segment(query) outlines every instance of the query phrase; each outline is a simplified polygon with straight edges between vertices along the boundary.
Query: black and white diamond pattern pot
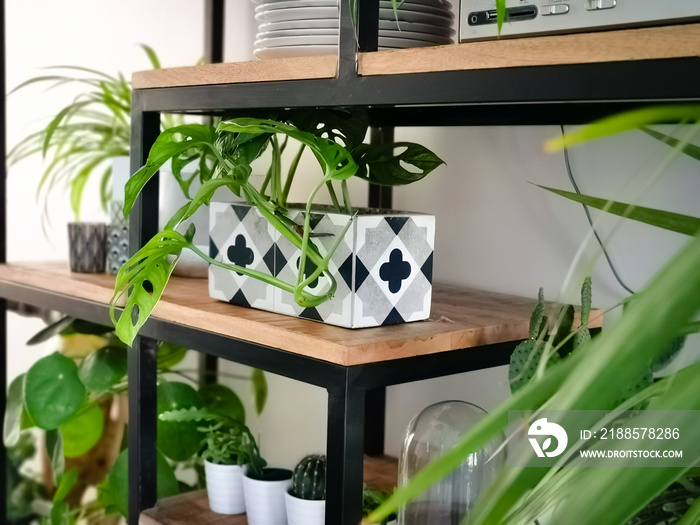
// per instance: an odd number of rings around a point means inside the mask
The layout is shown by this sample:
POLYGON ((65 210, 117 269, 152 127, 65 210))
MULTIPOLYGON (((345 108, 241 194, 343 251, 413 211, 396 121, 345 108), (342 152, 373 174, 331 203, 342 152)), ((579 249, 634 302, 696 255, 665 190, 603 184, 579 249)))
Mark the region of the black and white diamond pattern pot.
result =
MULTIPOLYGON (((329 269, 337 283, 337 291, 332 299, 314 308, 303 308, 296 304, 292 294, 249 277, 214 266, 209 267, 209 288, 211 297, 232 303, 315 320, 349 328, 372 327, 428 319, 430 312, 435 220, 434 216, 407 212, 382 211, 375 214, 363 210, 353 217, 343 214, 328 212, 311 213, 312 238, 322 255, 326 254, 349 220, 353 221, 329 263, 329 269)), ((215 259, 262 271, 288 282, 297 282, 300 251, 264 219, 256 208, 244 204, 212 203, 210 209, 210 256, 215 259)), ((307 288, 311 293, 320 294, 328 290, 330 283, 327 277, 321 276, 307 288)), ((291 210, 289 217, 298 224, 303 224, 303 210, 291 210)), ((313 270, 308 259, 305 273, 310 275, 313 270)))
POLYGON ((107 228, 105 223, 79 222, 68 223, 69 249, 69 262, 71 271, 81 273, 103 273, 105 270, 106 256, 106 238, 107 228))

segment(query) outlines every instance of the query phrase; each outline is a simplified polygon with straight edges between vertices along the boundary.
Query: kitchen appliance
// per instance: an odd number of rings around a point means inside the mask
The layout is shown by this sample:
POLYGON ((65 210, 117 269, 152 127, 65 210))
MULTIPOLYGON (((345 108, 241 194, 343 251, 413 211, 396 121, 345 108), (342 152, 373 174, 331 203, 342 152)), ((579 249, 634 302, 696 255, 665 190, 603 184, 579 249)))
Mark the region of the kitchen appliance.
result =
MULTIPOLYGON (((506 0, 508 16, 502 27, 500 38, 567 33, 668 24, 700 20, 700 0, 506 0)), ((486 0, 460 0, 459 42, 499 38, 497 27, 495 2, 486 0)))

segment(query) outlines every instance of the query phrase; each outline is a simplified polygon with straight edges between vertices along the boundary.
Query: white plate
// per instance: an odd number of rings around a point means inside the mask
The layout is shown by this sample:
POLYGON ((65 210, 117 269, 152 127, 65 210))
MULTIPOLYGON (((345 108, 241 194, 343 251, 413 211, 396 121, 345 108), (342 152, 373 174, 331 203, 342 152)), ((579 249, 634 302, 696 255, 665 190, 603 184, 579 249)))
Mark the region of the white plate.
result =
MULTIPOLYGON (((325 18, 323 19, 290 20, 260 24, 258 28, 259 32, 263 33, 281 30, 296 30, 305 31, 319 29, 338 29, 338 18, 325 18)), ((397 30, 397 29, 409 31, 439 35, 448 37, 456 33, 451 27, 440 25, 417 23, 405 21, 397 21, 393 19, 391 20, 379 20, 379 29, 397 30)))
POLYGON ((275 37, 286 37, 310 35, 338 35, 339 32, 337 28, 299 28, 297 29, 286 29, 258 32, 256 35, 256 40, 275 37))
POLYGON ((318 19, 329 18, 333 18, 337 20, 338 16, 338 7, 299 7, 297 8, 292 8, 278 9, 260 12, 255 15, 256 20, 263 23, 296 20, 318 19))
MULTIPOLYGON (((320 29, 300 29, 280 30, 256 33, 256 47, 266 47, 258 45, 258 41, 269 39, 275 39, 283 37, 327 36, 334 37, 336 43, 338 36, 338 29, 320 29)), ((453 39, 447 36, 436 35, 422 32, 405 31, 401 31, 397 29, 379 29, 379 36, 383 37, 406 38, 425 41, 440 45, 453 44, 453 39)))
POLYGON ((338 17, 334 18, 315 19, 295 20, 286 20, 275 22, 260 24, 258 27, 259 32, 265 32, 281 30, 295 29, 299 29, 303 30, 312 28, 315 29, 319 28, 324 29, 331 28, 338 29, 338 17))
MULTIPOLYGON (((316 37, 312 36, 300 37, 273 39, 268 39, 265 41, 256 42, 254 53, 268 49, 295 48, 324 47, 333 47, 337 50, 337 43, 333 43, 334 41, 332 37, 320 36, 316 37)), ((402 38, 384 37, 379 37, 379 47, 388 48, 402 48, 425 47, 435 46, 434 43, 418 40, 402 38)))
POLYGON ((260 39, 254 42, 255 49, 260 49, 272 47, 280 47, 306 45, 338 45, 338 35, 299 35, 301 36, 279 37, 275 37, 260 39))

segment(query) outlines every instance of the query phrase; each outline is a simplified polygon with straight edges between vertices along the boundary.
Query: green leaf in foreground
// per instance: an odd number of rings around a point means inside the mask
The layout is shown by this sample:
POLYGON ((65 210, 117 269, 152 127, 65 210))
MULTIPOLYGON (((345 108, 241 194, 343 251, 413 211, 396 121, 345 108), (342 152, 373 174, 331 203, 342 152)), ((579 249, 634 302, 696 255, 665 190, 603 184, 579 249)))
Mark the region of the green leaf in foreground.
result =
MULTIPOLYGON (((437 461, 427 466, 405 487, 396 492, 365 521, 369 523, 377 523, 420 494, 455 468, 470 454, 480 449, 508 425, 508 410, 535 410, 547 402, 547 408, 561 410, 605 410, 614 408, 614 402, 628 385, 634 383, 648 366, 651 360, 665 350, 700 308, 700 272, 696 271, 700 263, 700 236, 696 236, 683 248, 631 303, 614 325, 577 352, 550 368, 543 377, 524 386, 482 420, 450 451, 437 461)), ((484 509, 494 509, 493 517, 506 515, 532 487, 529 483, 504 487, 479 503, 484 509)), ((629 492, 630 484, 595 483, 607 491, 610 496, 617 494, 616 502, 626 512, 632 512, 649 501, 648 494, 636 496, 629 492)), ((595 516, 587 511, 582 515, 573 513, 586 524, 606 522, 599 515, 595 516)), ((624 469, 599 469, 626 471, 638 477, 638 473, 624 469)), ((578 496, 562 503, 576 504, 578 496)), ((613 507, 600 505, 600 510, 609 511, 613 507)), ((621 521, 607 517, 607 521, 617 523, 621 521)))
POLYGON ((689 143, 683 145, 681 141, 669 135, 647 128, 642 128, 643 131, 652 137, 670 146, 675 149, 679 149, 685 154, 696 160, 700 161, 700 147, 689 143))
MULTIPOLYGON (((128 495, 129 491, 128 466, 128 448, 120 454, 109 475, 109 493, 111 502, 115 505, 118 511, 124 516, 128 516, 128 495)), ((160 452, 156 452, 157 456, 156 461, 156 495, 158 499, 164 498, 179 494, 179 485, 172 468, 166 459, 160 452)))
POLYGON ((389 186, 410 184, 422 179, 435 169, 445 163, 440 158, 428 149, 421 145, 407 142, 399 142, 394 144, 376 145, 359 144, 353 151, 353 156, 356 160, 359 168, 355 176, 375 184, 389 186))
POLYGON ((78 477, 78 470, 74 468, 69 470, 65 474, 61 476, 53 500, 55 502, 63 501, 73 487, 77 481, 78 477))
POLYGON ((568 133, 563 136, 548 141, 545 145, 545 151, 554 151, 590 140, 654 124, 674 122, 692 123, 700 121, 700 105, 679 105, 657 106, 633 110, 615 115, 595 122, 576 132, 568 133))
POLYGON ((85 388, 78 376, 78 368, 74 361, 58 353, 54 353, 37 361, 27 373, 24 385, 24 393, 25 405, 32 420, 41 428, 47 430, 55 429, 70 419, 82 406, 85 396, 85 388))
POLYGON ((681 214, 623 203, 594 197, 538 185, 541 188, 576 202, 626 218, 665 229, 671 231, 688 235, 695 235, 700 229, 700 218, 681 214))

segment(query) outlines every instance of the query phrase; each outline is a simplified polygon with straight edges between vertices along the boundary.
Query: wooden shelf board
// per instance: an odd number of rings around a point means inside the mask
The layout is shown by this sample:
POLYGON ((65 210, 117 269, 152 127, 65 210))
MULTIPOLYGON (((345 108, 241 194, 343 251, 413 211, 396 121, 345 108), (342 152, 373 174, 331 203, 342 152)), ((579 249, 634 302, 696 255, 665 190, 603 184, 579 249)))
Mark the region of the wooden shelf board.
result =
POLYGON ((473 42, 454 45, 363 53, 359 56, 359 74, 365 76, 464 70, 474 70, 533 66, 544 66, 692 57, 700 57, 700 24, 691 24, 560 35, 507 39, 493 41, 473 42))
MULTIPOLYGON (((139 521, 139 525, 188 525, 195 523, 202 525, 247 525, 248 522, 245 515, 222 515, 210 511, 206 491, 202 490, 160 500, 155 507, 142 513, 139 521)), ((397 485, 398 459, 389 456, 371 457, 366 456, 364 462, 364 479, 368 487, 378 490, 382 490, 391 493, 397 485)))
POLYGON ((212 64, 194 66, 167 68, 137 72, 132 75, 132 88, 137 89, 227 84, 254 82, 283 81, 334 78, 337 72, 337 56, 313 56, 311 57, 297 57, 285 59, 258 60, 245 62, 212 64))
MULTIPOLYGON (((430 320, 383 327, 352 330, 259 310, 235 306, 208 297, 207 279, 190 279, 173 277, 152 316, 171 323, 264 345, 346 366, 397 359, 525 339, 528 335, 529 319, 537 300, 439 284, 434 286, 432 313, 430 320)), ((106 304, 111 300, 114 278, 105 274, 78 274, 70 272, 66 263, 0 264, 0 281, 46 290, 83 300, 106 304)), ((596 311, 591 314, 591 327, 602 326, 602 312, 596 311)))
MULTIPOLYGON (((366 76, 538 66, 692 57, 700 57, 700 23, 560 35, 518 38, 430 47, 363 53, 359 56, 359 75, 366 76)), ((335 78, 337 70, 337 56, 316 56, 205 65, 134 72, 131 85, 136 89, 210 85, 256 82, 335 78)))

